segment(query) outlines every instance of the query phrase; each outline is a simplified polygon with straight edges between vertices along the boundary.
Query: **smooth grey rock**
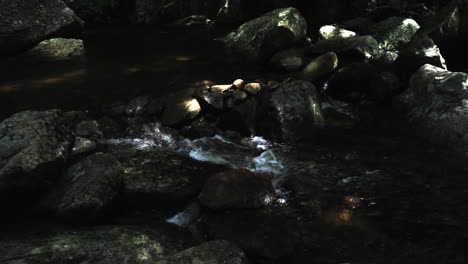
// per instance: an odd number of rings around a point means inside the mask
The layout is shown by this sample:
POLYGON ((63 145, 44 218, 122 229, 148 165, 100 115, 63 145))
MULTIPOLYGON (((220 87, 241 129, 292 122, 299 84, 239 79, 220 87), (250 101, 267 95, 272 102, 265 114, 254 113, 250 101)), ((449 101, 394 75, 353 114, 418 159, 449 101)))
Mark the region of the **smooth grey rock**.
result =
POLYGON ((24 51, 33 47, 40 42, 52 37, 74 37, 82 32, 84 24, 66 4, 60 0, 18 0, 14 1, 8 0, 0 0, 0 37, 0 54, 9 54, 24 51))
POLYGON ((23 195, 26 197, 41 190, 48 188, 55 180, 58 174, 65 164, 69 156, 73 146, 75 137, 72 130, 73 124, 67 119, 62 111, 58 110, 49 110, 47 111, 27 111, 18 113, 6 119, 0 123, 0 202, 3 195, 11 194, 10 200, 18 195, 23 195))
POLYGON ((430 140, 434 143, 448 148, 453 150, 463 158, 468 158, 468 74, 460 72, 453 72, 427 64, 423 66, 411 77, 408 89, 398 98, 398 102, 407 119, 417 130, 422 136, 430 140))
POLYGON ((372 26, 370 29, 371 34, 378 40, 381 48, 385 50, 394 50, 400 48, 404 44, 409 43, 412 39, 416 32, 420 27, 417 22, 412 19, 400 17, 390 17, 372 26))
POLYGON ((311 82, 300 80, 291 80, 283 83, 274 91, 271 97, 270 102, 272 110, 270 113, 270 117, 279 125, 278 130, 280 138, 289 142, 296 142, 304 138, 307 138, 314 134, 315 129, 323 127, 324 122, 321 109, 321 104, 318 98, 316 88, 311 82))
POLYGON ((300 52, 294 49, 289 49, 291 50, 287 50, 276 53, 270 60, 269 63, 273 68, 289 72, 293 72, 299 70, 304 64, 304 59, 305 61, 304 55, 300 52))
POLYGON ((60 217, 77 223, 90 221, 96 218, 113 200, 121 189, 123 182, 123 168, 119 161, 109 154, 97 153, 83 159, 69 168, 50 194, 47 196, 43 202, 46 208, 54 212, 60 217))

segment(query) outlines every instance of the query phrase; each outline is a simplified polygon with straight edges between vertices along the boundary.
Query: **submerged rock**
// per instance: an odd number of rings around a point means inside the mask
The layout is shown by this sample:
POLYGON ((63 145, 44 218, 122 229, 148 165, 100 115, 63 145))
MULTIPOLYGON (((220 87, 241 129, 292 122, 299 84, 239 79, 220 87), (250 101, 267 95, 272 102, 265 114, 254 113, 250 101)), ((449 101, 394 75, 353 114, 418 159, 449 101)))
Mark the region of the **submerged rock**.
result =
POLYGON ((76 58, 80 57, 84 57, 85 53, 85 47, 82 39, 77 39, 54 38, 42 41, 35 47, 28 51, 28 55, 29 54, 42 58, 50 60, 64 60, 76 58))
POLYGON ((56 186, 54 191, 48 195, 44 202, 46 208, 54 212, 59 216, 73 222, 84 222, 92 220, 97 217, 99 213, 109 205, 119 192, 123 182, 123 168, 119 161, 109 154, 97 153, 80 161, 67 170, 65 174, 56 186))
POLYGON ((81 33, 84 24, 66 4, 60 0, 20 0, 16 1, 4 0, 0 0, 0 37, 0 54, 9 54, 23 51, 32 47, 42 41, 52 37, 71 37, 76 36, 81 33))
POLYGON ((290 255, 293 251, 298 241, 295 232, 295 224, 285 217, 279 216, 261 210, 251 210, 247 211, 233 211, 206 215, 202 220, 207 234, 210 239, 219 239, 231 241, 237 245, 249 255, 269 260, 276 259, 290 255))
POLYGON ((199 246, 193 247, 185 250, 173 256, 163 259, 155 264, 174 264, 197 263, 229 264, 247 264, 248 261, 243 251, 234 244, 227 241, 220 240, 216 241, 212 241, 204 243, 199 246))
POLYGON ((249 59, 258 59, 263 55, 270 52, 270 56, 276 52, 287 47, 304 38, 307 30, 307 23, 297 9, 293 8, 285 8, 283 9, 277 9, 266 14, 260 17, 245 23, 239 27, 236 31, 229 34, 221 39, 227 46, 249 57, 249 59), (281 43, 281 47, 271 46, 267 45, 281 43), (265 40, 270 38, 270 42, 265 40))
POLYGON ((59 110, 50 110, 46 111, 27 111, 18 113, 8 118, 0 123, 0 202, 4 197, 11 201, 15 197, 23 195, 23 199, 46 189, 53 183, 63 167, 70 154, 74 143, 73 124, 67 118, 63 112, 59 110))
POLYGON ((417 128, 420 134, 435 143, 453 150, 464 158, 468 158, 468 73, 452 72, 432 65, 426 64, 419 69, 411 78, 409 87, 400 97, 398 101, 403 110, 408 121, 417 128))
MULTIPOLYGON (((174 200, 182 200, 191 198, 197 195, 201 190, 206 179, 214 173, 218 172, 225 169, 225 167, 205 162, 198 161, 180 154, 169 152, 148 152, 136 150, 127 150, 115 153, 115 154, 124 166, 124 183, 123 194, 124 198, 134 199, 140 201, 153 203, 152 198, 162 198, 174 200)), ((132 202, 129 199, 124 202, 132 202)))
POLYGON ((75 139, 75 143, 73 147, 71 155, 74 156, 88 153, 93 152, 96 148, 97 147, 95 142, 89 139, 81 137, 76 137, 75 139))
POLYGON ((245 209, 254 208, 259 208, 268 205, 272 203, 276 195, 274 188, 269 177, 265 175, 254 173, 244 169, 232 169, 234 170, 223 171, 212 176, 207 180, 199 197, 201 204, 211 209, 221 210, 224 209, 236 209, 241 208, 245 209))
POLYGON ((72 230, 73 231, 40 236, 26 237, 22 239, 16 239, 0 240, 0 263, 5 264, 35 264, 39 263, 50 264, 84 264, 88 263, 99 264, 112 264, 116 263, 127 264, 152 264, 159 260, 163 257, 174 254, 185 247, 184 242, 168 237, 163 233, 143 228, 102 226, 96 228, 72 230))

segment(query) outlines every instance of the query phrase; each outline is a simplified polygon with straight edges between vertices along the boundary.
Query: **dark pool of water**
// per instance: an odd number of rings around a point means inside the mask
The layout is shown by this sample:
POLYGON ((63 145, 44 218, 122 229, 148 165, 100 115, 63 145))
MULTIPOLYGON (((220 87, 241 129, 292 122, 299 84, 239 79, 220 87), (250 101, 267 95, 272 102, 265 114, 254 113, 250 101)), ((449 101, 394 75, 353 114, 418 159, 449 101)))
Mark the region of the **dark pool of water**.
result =
POLYGON ((65 62, 46 61, 26 56, 2 58, 0 62, 0 117, 5 117, 20 110, 57 108, 70 109, 92 109, 117 100, 127 101, 139 95, 152 95, 157 96, 194 86, 198 82, 206 80, 221 84, 229 83, 238 78, 253 79, 260 70, 247 63, 234 62, 225 53, 220 44, 213 40, 215 36, 201 32, 190 34, 190 32, 140 27, 119 27, 98 29, 86 32, 83 37, 87 53, 85 59, 65 62))

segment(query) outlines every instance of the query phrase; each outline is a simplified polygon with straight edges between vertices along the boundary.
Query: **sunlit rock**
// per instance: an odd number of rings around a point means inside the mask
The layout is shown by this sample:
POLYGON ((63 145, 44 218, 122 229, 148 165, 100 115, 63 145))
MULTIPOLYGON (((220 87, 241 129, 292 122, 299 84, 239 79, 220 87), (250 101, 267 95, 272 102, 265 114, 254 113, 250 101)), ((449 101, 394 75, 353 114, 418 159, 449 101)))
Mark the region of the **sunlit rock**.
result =
POLYGON ((190 90, 186 90, 188 91, 183 91, 167 96, 164 103, 165 107, 160 118, 161 122, 166 125, 176 125, 192 119, 196 117, 201 111, 201 107, 199 103, 196 99, 192 97, 194 91, 190 90))
POLYGON ((119 161, 109 154, 97 153, 80 161, 69 168, 59 181, 52 192, 48 194, 43 202, 44 207, 65 219, 77 223, 90 221, 95 219, 113 200, 122 187, 123 181, 123 168, 119 161))
POLYGON ((340 28, 334 25, 324 25, 326 26, 322 26, 319 30, 319 34, 322 39, 342 38, 344 38, 353 37, 357 35, 355 32, 340 28))
POLYGON ((260 92, 262 88, 262 85, 259 83, 249 83, 245 85, 244 90, 245 91, 250 94, 253 95, 254 95, 260 92))
POLYGON ((417 22, 412 19, 400 17, 390 17, 372 26, 370 29, 371 34, 378 40, 381 48, 385 50, 394 50, 399 48, 406 43, 409 43, 412 39, 416 32, 420 27, 417 22))
POLYGON ((164 259, 160 261, 156 262, 156 264, 183 264, 188 262, 191 263, 211 263, 234 264, 247 264, 248 262, 244 252, 231 242, 219 240, 217 241, 211 241, 204 243, 199 246, 193 247, 185 250, 173 256, 164 259))
POLYGON ((238 89, 242 89, 245 85, 245 81, 241 79, 236 79, 233 83, 234 86, 238 89))
POLYGON ((139 201, 143 203, 148 202, 155 198, 162 198, 176 200, 181 200, 190 198, 196 196, 201 190, 206 179, 214 173, 224 170, 224 166, 215 165, 210 163, 198 161, 180 154, 169 152, 146 151, 132 150, 127 150, 114 153, 123 165, 124 169, 124 182, 123 195, 125 202, 132 203, 139 201))
POLYGON ((83 21, 75 15, 75 13, 64 3, 60 0, 20 0, 16 1, 4 0, 0 0, 0 36, 0 53, 5 54, 20 52, 30 48, 42 41, 53 36, 58 37, 65 36, 67 37, 79 35, 83 28, 83 21))
POLYGON ((329 76, 336 68, 338 65, 338 58, 335 52, 329 52, 314 59, 308 64, 305 67, 299 75, 301 79, 306 80, 313 81, 323 77, 329 76))
POLYGON ((468 73, 453 72, 427 64, 423 66, 411 77, 408 89, 399 97, 399 103, 408 121, 418 130, 419 134, 437 144, 453 150, 463 158, 468 158, 468 73))
POLYGON ((41 42, 33 48, 28 51, 28 54, 38 57, 42 59, 55 60, 64 60, 82 57, 84 57, 85 53, 85 48, 82 40, 76 39, 54 38, 56 39, 51 39, 45 40, 41 42))
POLYGON ((212 85, 210 88, 210 90, 211 92, 220 93, 224 92, 232 88, 232 84, 228 84, 230 85, 212 85))
POLYGON ((296 8, 285 8, 272 11, 260 17, 245 23, 239 27, 236 31, 229 34, 221 39, 228 47, 237 51, 251 59, 257 59, 264 55, 272 55, 278 51, 292 45, 296 42, 304 38, 307 30, 307 23, 296 8), (266 37, 274 41, 265 41, 266 37), (281 47, 274 46, 281 42, 281 47), (277 48, 277 50, 271 50, 277 48))
POLYGON ((0 241, 0 263, 9 264, 22 263, 26 264, 49 263, 54 263, 69 264, 74 263, 113 264, 117 263, 126 264, 147 264, 156 262, 164 257, 172 255, 182 250, 191 244, 183 240, 183 235, 177 235, 177 237, 170 237, 164 230, 158 231, 159 230, 132 227, 116 226, 101 226, 99 227, 82 229, 77 228, 60 232, 45 233, 42 235, 26 236, 20 239, 4 239, 0 241))
POLYGON ((371 58, 378 54, 380 51, 379 43, 377 41, 374 37, 367 35, 365 36, 360 36, 345 38, 337 38, 326 40, 322 40, 316 43, 310 47, 306 49, 306 54, 323 54, 329 52, 335 52, 341 58, 347 58, 355 60, 363 60, 371 58))
POLYGON ((216 174, 207 179, 202 191, 199 196, 199 200, 203 206, 213 209, 219 210, 228 209, 240 209, 259 208, 270 204, 273 202, 276 195, 270 179, 268 176, 251 172, 247 170, 238 169, 221 172, 216 174))
POLYGON ((69 156, 74 143, 73 124, 68 120, 63 112, 59 110, 51 110, 47 111, 27 111, 18 113, 6 119, 0 123, 0 203, 7 202, 3 199, 7 198, 11 202, 19 194, 22 200, 27 200, 30 198, 34 201, 33 196, 53 183, 61 169, 63 168, 69 156))

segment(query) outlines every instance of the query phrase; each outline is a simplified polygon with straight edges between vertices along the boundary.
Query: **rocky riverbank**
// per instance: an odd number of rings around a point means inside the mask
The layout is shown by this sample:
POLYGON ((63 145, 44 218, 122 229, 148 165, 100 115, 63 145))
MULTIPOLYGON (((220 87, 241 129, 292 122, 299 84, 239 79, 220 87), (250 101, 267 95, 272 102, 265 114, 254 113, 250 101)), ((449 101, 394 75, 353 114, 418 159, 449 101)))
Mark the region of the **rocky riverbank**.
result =
MULTIPOLYGON (((163 93, 140 93, 135 97, 109 103, 101 97, 91 109, 83 108, 18 111, 0 121, 0 205, 3 217, 0 221, 0 263, 74 263, 370 263, 465 263, 468 259, 464 246, 467 241, 468 201, 465 197, 468 150, 467 73, 453 71, 441 47, 449 41, 463 41, 465 5, 454 2, 436 12, 412 13, 416 7, 410 4, 404 8, 394 6, 397 1, 363 10, 372 0, 344 5, 334 1, 318 1, 314 6, 322 7, 341 22, 332 24, 321 23, 321 15, 315 19, 298 4, 293 7, 283 7, 289 1, 275 1, 246 13, 241 1, 225 1, 224 9, 195 0, 189 8, 176 1, 177 13, 171 13, 163 1, 137 1, 137 22, 154 22, 171 17, 170 28, 178 33, 212 38, 223 47, 223 64, 215 63, 206 71, 232 71, 234 62, 246 69, 252 65, 260 71, 243 73, 225 82, 201 81, 163 93), (218 32, 217 23, 227 25, 240 24, 225 35, 218 32), (348 15, 342 8, 353 8, 348 15)), ((61 0, 43 2, 37 12, 20 13, 32 8, 23 3, 0 10, 0 52, 8 54, 8 62, 14 62, 19 51, 22 62, 32 58, 53 65, 74 62, 84 65, 96 55, 80 37, 83 22, 61 0), (58 22, 44 20, 44 14, 54 14, 58 22), (18 25, 14 29, 1 27, 4 23, 18 25)), ((162 65, 154 63, 124 71, 127 77, 162 65)), ((177 62, 191 61, 189 56, 174 56, 177 62)), ((19 82, 27 92, 27 83, 19 82)))

